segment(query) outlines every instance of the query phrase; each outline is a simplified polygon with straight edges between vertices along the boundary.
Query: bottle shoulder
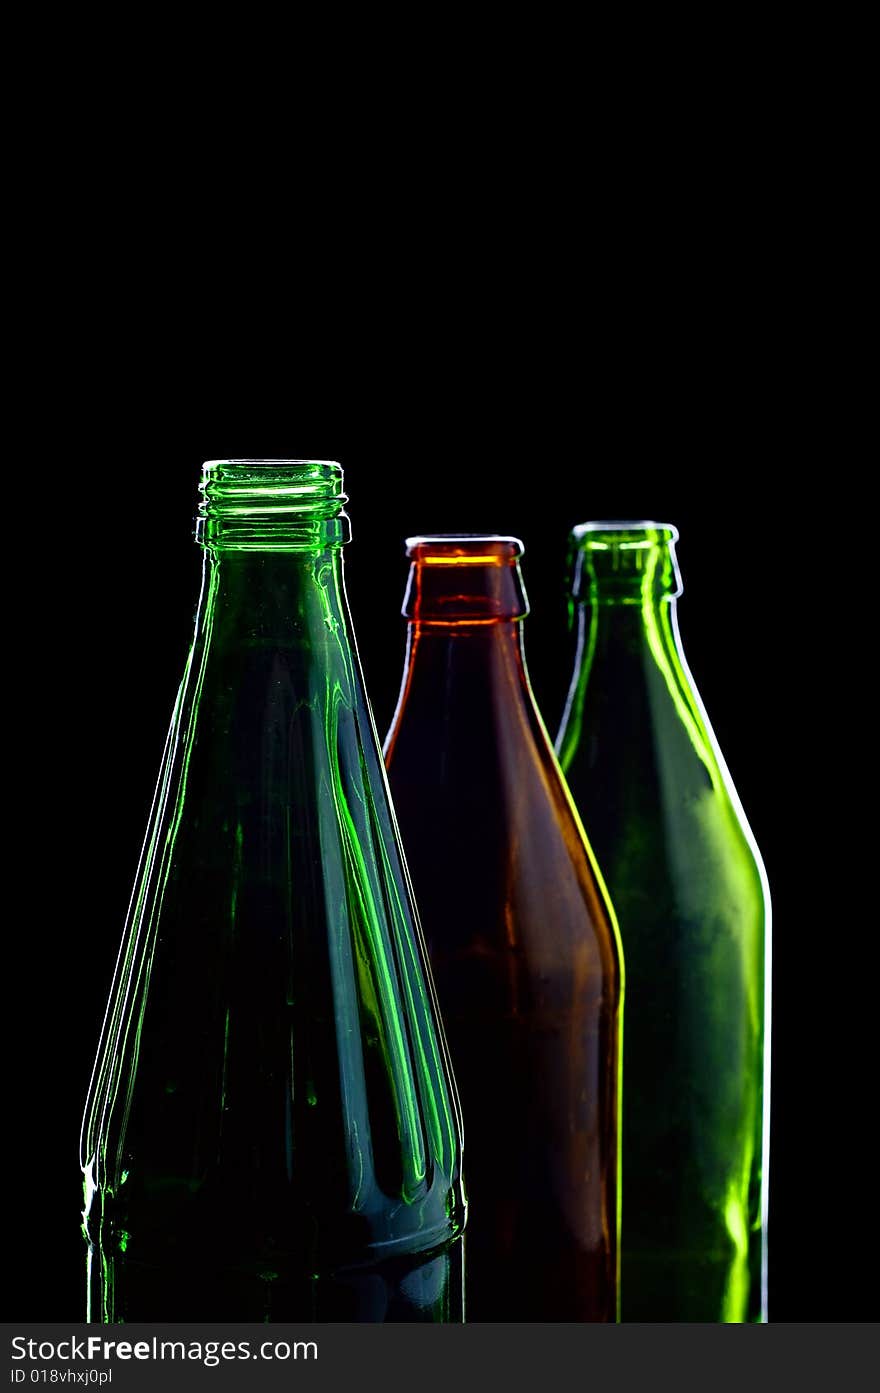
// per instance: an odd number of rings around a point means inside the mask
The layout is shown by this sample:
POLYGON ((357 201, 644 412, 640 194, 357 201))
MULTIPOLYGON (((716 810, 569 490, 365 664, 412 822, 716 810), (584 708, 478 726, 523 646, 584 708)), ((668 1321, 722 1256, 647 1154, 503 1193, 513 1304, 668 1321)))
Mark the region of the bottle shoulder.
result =
POLYGON ((574 807, 537 710, 524 705, 503 717, 498 712, 486 728, 437 729, 435 722, 401 721, 388 763, 389 781, 419 902, 426 920, 448 922, 450 935, 482 940, 486 951, 507 952, 512 943, 529 944, 537 959, 562 960, 580 943, 600 944, 600 957, 614 957, 613 933, 605 893, 596 872, 574 807))

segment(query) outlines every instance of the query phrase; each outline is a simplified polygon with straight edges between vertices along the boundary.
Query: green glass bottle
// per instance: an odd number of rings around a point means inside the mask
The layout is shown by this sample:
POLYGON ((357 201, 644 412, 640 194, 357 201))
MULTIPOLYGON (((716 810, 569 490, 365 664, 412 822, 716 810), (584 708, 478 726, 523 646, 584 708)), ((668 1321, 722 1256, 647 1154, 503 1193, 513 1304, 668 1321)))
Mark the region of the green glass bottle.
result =
POLYGON ((575 529, 573 591, 578 623, 577 660, 556 748, 616 907, 627 967, 627 1027, 624 1046, 621 1301, 624 1321, 741 1321, 766 1319, 766 1226, 768 1145, 770 899, 764 868, 682 652, 675 605, 681 588, 674 548, 676 528, 651 522, 589 522, 575 529))
POLYGON ((82 1139, 90 1321, 461 1321, 463 1220, 458 1103, 357 655, 343 586, 342 545, 349 536, 340 466, 326 462, 230 460, 205 465, 198 535, 204 551, 203 583, 193 642, 172 719, 85 1112, 82 1139))

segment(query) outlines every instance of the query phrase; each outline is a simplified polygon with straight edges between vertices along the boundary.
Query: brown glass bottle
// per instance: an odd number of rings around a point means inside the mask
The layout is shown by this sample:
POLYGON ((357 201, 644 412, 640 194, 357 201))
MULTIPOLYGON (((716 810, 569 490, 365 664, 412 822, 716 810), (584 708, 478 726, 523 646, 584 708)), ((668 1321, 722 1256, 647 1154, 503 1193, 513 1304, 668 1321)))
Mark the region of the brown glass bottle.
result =
POLYGON ((611 1321, 616 1320, 619 1206, 618 1120, 622 965, 615 918, 530 688, 521 636, 527 605, 518 563, 523 547, 516 538, 493 536, 423 536, 407 540, 411 569, 403 612, 410 623, 401 697, 385 745, 386 764, 428 945, 463 1107, 470 1216, 466 1252, 468 1321, 611 1321))

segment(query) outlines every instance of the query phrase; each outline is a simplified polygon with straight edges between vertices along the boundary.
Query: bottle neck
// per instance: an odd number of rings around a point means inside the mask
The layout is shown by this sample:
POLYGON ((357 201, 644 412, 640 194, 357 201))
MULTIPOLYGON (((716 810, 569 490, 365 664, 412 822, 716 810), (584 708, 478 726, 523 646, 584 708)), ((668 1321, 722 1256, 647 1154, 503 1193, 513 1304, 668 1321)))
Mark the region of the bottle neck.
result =
POLYGON ((205 462, 200 490, 201 496, 196 531, 198 540, 209 552, 309 553, 344 544, 352 535, 344 506, 342 467, 331 461, 234 459, 205 462))
POLYGON ((597 657, 618 653, 622 659, 642 660, 645 653, 660 650, 667 652, 677 651, 680 646, 676 598, 665 595, 647 594, 639 601, 611 603, 586 600, 574 605, 576 626, 579 666, 588 668, 597 657))
POLYGON ((678 533, 672 525, 651 523, 588 523, 574 530, 575 557, 572 572, 572 608, 577 624, 577 652, 574 676, 568 704, 570 710, 577 688, 584 688, 596 663, 601 662, 617 669, 620 683, 641 685, 648 671, 658 667, 674 686, 687 690, 677 619, 677 598, 683 591, 674 548, 678 533))
POLYGON ((675 597, 646 594, 641 605, 608 603, 580 604, 577 610, 578 638, 574 671, 556 745, 562 767, 566 773, 583 744, 582 737, 612 715, 616 738, 624 745, 636 750, 645 730, 653 730, 661 746, 671 749, 673 739, 685 737, 689 748, 704 767, 711 786, 720 787, 719 758, 713 746, 709 724, 682 650, 675 597))
POLYGON ((457 739, 456 732, 482 732, 490 746, 495 744, 502 725, 508 739, 533 740, 541 721, 531 689, 525 659, 522 621, 502 620, 470 625, 436 625, 411 621, 407 627, 407 647, 400 695, 386 743, 386 757, 390 762, 404 719, 413 729, 423 725, 435 732, 436 738, 451 745, 457 739))
POLYGON ((407 553, 412 561, 402 611, 407 619, 421 624, 460 628, 523 619, 529 612, 519 563, 523 548, 519 539, 495 534, 460 536, 442 534, 408 538, 407 553))
POLYGON ((386 743, 386 758, 391 759, 403 717, 420 721, 443 741, 455 731, 494 741, 503 722, 523 738, 535 733, 540 721, 528 679, 523 646, 523 621, 529 609, 518 561, 523 549, 519 539, 495 534, 439 535, 408 538, 407 549, 411 564, 403 611, 409 622, 405 663, 399 702, 386 743))
POLYGON ((492 679, 497 674, 504 673, 531 694, 525 659, 523 623, 517 620, 502 620, 472 624, 448 625, 428 624, 413 620, 407 624, 407 667, 414 670, 418 656, 420 679, 442 663, 444 670, 454 666, 462 675, 475 681, 492 679))
POLYGON ((206 554, 206 581, 202 603, 210 607, 215 631, 222 634, 224 645, 248 648, 279 648, 312 647, 348 635, 349 620, 344 588, 342 553, 337 547, 321 551, 210 550, 206 554))
POLYGON ((624 694, 628 705, 634 712, 642 700, 652 706, 664 691, 682 711, 693 708, 695 696, 682 649, 675 598, 655 596, 645 596, 642 604, 578 604, 577 609, 577 644, 574 670, 563 719, 563 728, 582 710, 587 693, 592 690, 601 701, 604 694, 624 694))
POLYGON ((683 593, 675 550, 678 533, 674 526, 668 524, 622 523, 586 523, 573 530, 572 596, 574 601, 631 608, 650 605, 652 601, 671 600, 683 593))

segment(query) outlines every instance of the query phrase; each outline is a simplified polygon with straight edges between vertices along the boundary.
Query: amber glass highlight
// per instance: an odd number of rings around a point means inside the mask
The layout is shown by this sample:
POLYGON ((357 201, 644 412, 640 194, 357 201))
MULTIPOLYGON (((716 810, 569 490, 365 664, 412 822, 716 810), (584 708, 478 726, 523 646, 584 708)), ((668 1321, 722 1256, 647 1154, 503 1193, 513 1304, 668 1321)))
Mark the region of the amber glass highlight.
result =
POLYGON ((412 566, 403 610, 410 624, 401 698, 385 746, 386 764, 423 922, 462 1102, 466 1130, 470 1211, 466 1255, 469 1321, 610 1321, 617 1317, 618 1107, 622 972, 613 914, 530 689, 522 646, 527 605, 518 564, 523 545, 514 537, 414 537, 406 543, 412 566))

